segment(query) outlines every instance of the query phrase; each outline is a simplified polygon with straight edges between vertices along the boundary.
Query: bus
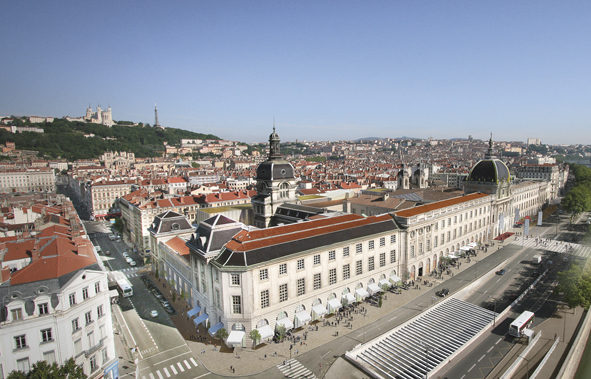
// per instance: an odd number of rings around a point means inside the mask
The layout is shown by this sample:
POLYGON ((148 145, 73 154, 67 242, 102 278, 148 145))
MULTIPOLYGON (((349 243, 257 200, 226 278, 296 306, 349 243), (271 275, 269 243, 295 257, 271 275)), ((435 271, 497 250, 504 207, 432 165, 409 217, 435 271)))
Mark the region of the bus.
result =
POLYGON ((119 279, 118 281, 117 279, 117 284, 124 298, 125 297, 129 297, 133 295, 133 289, 130 283, 127 279, 119 279))
POLYGON ((529 311, 525 311, 516 319, 510 324, 509 330, 509 334, 516 337, 522 337, 524 330, 528 328, 532 324, 534 320, 534 313, 529 311))

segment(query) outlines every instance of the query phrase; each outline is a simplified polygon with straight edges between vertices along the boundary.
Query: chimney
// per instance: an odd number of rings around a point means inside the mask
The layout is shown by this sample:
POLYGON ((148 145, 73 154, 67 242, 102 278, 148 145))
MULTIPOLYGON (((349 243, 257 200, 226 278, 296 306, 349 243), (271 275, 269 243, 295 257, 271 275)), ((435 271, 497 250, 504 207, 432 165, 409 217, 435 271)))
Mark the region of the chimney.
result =
POLYGON ((40 248, 39 239, 37 238, 35 238, 34 242, 34 246, 32 252, 32 262, 34 262, 40 259, 40 248))

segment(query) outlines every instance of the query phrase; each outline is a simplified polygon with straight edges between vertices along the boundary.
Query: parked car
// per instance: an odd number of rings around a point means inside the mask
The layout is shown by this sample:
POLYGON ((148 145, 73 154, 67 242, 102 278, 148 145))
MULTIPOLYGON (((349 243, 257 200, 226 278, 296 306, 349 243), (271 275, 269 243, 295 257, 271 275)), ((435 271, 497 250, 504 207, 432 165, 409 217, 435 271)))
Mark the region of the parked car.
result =
POLYGON ((150 316, 154 317, 158 317, 158 311, 156 310, 152 310, 154 311, 150 312, 150 316))
POLYGON ((132 266, 136 266, 137 265, 135 261, 134 260, 130 260, 132 261, 129 261, 129 264, 132 266))
POLYGON ((440 297, 444 297, 449 294, 449 289, 447 288, 445 288, 441 290, 436 292, 436 295, 440 297))
POLYGON ((129 264, 133 261, 130 257, 126 257, 125 259, 128 264, 129 264))
POLYGON ((506 271, 505 269, 502 269, 498 271, 495 273, 498 275, 503 275, 507 272, 506 271))
POLYGON ((105 250, 105 255, 110 256, 111 254, 109 250, 107 250, 106 252, 105 250))

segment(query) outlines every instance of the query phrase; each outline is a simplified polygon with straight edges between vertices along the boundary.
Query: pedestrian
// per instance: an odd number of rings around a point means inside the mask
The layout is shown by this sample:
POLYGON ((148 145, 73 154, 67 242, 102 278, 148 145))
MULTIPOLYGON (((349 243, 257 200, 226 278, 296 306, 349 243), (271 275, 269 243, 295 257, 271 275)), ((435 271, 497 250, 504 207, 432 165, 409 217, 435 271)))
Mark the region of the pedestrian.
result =
POLYGON ((267 356, 265 353, 264 358, 266 361, 267 356))
POLYGON ((233 370, 233 366, 231 364, 230 369, 231 370, 233 370))
POLYGON ((235 368, 234 367, 232 371, 233 371, 234 374, 235 372, 235 368))

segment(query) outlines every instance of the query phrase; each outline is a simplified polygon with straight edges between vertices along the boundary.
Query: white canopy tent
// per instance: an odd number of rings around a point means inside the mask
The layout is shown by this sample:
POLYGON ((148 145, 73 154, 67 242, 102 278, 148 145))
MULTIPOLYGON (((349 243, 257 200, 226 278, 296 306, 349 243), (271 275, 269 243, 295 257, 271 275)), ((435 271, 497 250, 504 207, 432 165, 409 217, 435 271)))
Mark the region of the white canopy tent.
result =
POLYGON ((273 337, 274 333, 270 326, 269 325, 265 325, 261 327, 256 329, 259 332, 261 340, 269 339, 269 338, 273 337))
POLYGON ((355 290, 357 296, 361 299, 363 299, 369 296, 369 293, 363 288, 359 288, 355 290))
POLYGON ((387 285, 389 288, 391 285, 391 283, 386 279, 380 279, 378 283, 379 286, 382 287, 385 285, 387 285))
POLYGON ((402 282, 401 278, 400 278, 396 275, 391 275, 389 279, 391 280, 389 281, 395 284, 400 283, 398 282, 402 282))
POLYGON ((286 317, 276 321, 276 324, 285 327, 286 330, 290 330, 294 328, 294 326, 290 319, 286 317))
POLYGON ((235 345, 242 345, 245 333, 244 331, 231 331, 227 339, 226 344, 234 346, 235 345))
POLYGON ((319 304, 312 307, 312 311, 316 316, 316 318, 319 318, 328 313, 327 309, 325 308, 323 304, 319 304))
POLYGON ((312 319, 309 313, 304 310, 295 314, 295 327, 298 328, 302 326, 312 319))
POLYGON ((367 287, 368 291, 372 296, 378 293, 383 292, 381 288, 378 285, 374 283, 370 283, 367 287))
POLYGON ((347 293, 342 296, 349 304, 357 302, 354 296, 350 293, 347 293))
POLYGON ((334 298, 332 300, 331 298, 328 302, 329 309, 331 313, 336 311, 340 309, 342 306, 342 304, 338 299, 334 298))

